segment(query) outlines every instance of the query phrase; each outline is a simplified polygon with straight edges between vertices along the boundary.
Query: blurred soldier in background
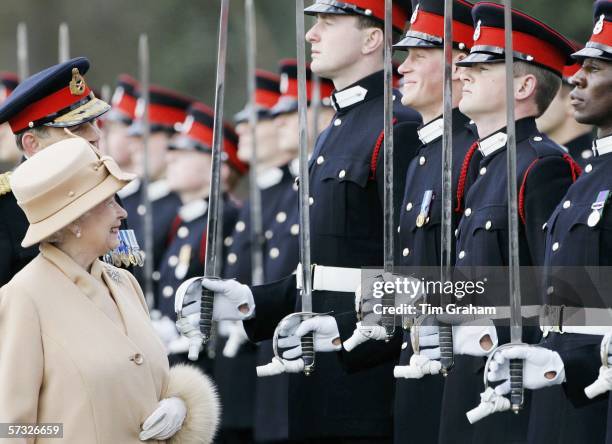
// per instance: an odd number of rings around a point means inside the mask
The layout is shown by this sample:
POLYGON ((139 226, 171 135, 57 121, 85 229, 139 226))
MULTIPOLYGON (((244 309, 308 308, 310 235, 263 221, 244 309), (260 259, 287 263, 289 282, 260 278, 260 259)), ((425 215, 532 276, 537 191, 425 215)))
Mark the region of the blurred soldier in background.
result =
MULTIPOLYGON (((5 122, 0 125, 0 173, 12 170, 18 163, 23 155, 17 147, 13 133, 8 123, 5 122)), ((19 83, 17 74, 10 72, 0 72, 0 105, 6 100, 19 83)))

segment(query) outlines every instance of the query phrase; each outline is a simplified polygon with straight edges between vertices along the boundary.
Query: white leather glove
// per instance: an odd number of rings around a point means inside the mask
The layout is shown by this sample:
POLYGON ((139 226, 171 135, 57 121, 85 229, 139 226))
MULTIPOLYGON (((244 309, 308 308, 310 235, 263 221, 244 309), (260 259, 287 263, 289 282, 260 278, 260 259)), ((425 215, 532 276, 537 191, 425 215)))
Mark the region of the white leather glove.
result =
POLYGON ((356 322, 356 328, 351 337, 344 341, 343 346, 346 351, 350 352, 359 345, 369 340, 385 340, 387 336, 386 333, 385 328, 379 325, 365 325, 361 322, 356 322))
POLYGON ((278 339, 278 347, 283 348, 290 348, 281 354, 284 359, 296 359, 302 355, 301 341, 301 337, 312 331, 315 352, 327 352, 338 351, 342 348, 341 344, 335 344, 332 342, 340 337, 336 321, 332 316, 326 315, 319 315, 300 321, 298 317, 291 318, 290 322, 284 321, 287 325, 281 325, 279 332, 285 337, 278 339))
POLYGON ((608 366, 600 366, 598 378, 595 381, 584 389, 586 396, 590 399, 592 399, 599 395, 612 390, 612 356, 610 353, 612 350, 612 332, 611 332, 603 336, 601 344, 601 355, 604 356, 607 354, 607 360, 608 366))
POLYGON ((186 406, 183 400, 177 397, 162 399, 159 403, 157 408, 145 421, 142 426, 142 430, 139 435, 141 441, 152 439, 159 440, 167 440, 180 430, 187 413, 186 406))
POLYGON ((203 345, 202 336, 199 327, 199 315, 197 312, 186 317, 182 317, 176 321, 176 327, 182 336, 188 339, 187 350, 185 350, 185 340, 180 339, 172 342, 168 348, 169 353, 183 353, 188 350, 190 360, 197 360, 198 354, 201 350, 203 345))
POLYGON ((523 345, 510 346, 495 352, 489 365, 489 371, 487 377, 489 381, 506 381, 494 388, 495 392, 500 395, 504 395, 510 392, 509 367, 510 359, 523 359, 523 384, 524 388, 533 390, 560 384, 565 381, 565 375, 563 362, 557 352, 537 346, 523 345), (550 378, 544 376, 550 372, 555 372, 554 377, 550 378))
POLYGON ((477 407, 467 412, 466 415, 470 424, 474 424, 476 422, 493 413, 509 410, 511 406, 510 400, 496 392, 492 387, 488 387, 484 392, 480 394, 481 402, 477 407))
POLYGON ((394 367, 394 378, 419 379, 426 375, 435 375, 439 373, 441 369, 441 363, 437 360, 432 360, 422 355, 413 354, 410 359, 410 364, 408 365, 394 367))
POLYGON ((159 319, 151 321, 153 327, 164 345, 168 348, 169 344, 180 337, 174 322, 167 316, 163 316, 159 319))
POLYGON ((202 285, 206 288, 215 292, 213 315, 213 320, 243 320, 248 319, 254 316, 255 308, 255 302, 251 291, 249 287, 234 280, 214 280, 203 278, 202 285), (244 313, 238 308, 246 305, 248 308, 248 312, 244 313))
MULTIPOLYGON (((486 356, 496 348, 498 343, 498 339, 495 326, 490 320, 481 319, 480 320, 453 326, 453 353, 459 355, 482 356, 486 356), (486 350, 481 346, 480 341, 488 335, 493 345, 490 349, 486 350)), ((411 331, 411 335, 415 335, 414 330, 417 330, 419 336, 418 341, 420 350, 419 354, 427 357, 430 359, 440 359, 439 332, 439 325, 433 325, 431 326, 421 326, 411 331)))
POLYGON ((248 337, 244 329, 242 321, 220 321, 218 330, 221 334, 222 329, 221 325, 223 322, 223 335, 227 337, 227 340, 222 353, 224 357, 232 358, 236 356, 242 345, 248 341, 248 337))

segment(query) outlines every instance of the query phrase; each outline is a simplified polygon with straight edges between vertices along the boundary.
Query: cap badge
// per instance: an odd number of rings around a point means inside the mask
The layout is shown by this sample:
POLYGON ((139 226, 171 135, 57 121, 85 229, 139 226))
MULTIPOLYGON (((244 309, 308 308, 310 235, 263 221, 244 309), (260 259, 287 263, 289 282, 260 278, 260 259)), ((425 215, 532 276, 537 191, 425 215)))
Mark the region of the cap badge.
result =
POLYGON ((419 6, 421 5, 417 4, 411 17, 410 22, 412 24, 414 24, 416 21, 418 17, 419 6))
POLYGON ((194 121, 194 116, 192 115, 188 115, 183 123, 182 122, 181 128, 181 132, 184 134, 188 133, 191 129, 193 125, 194 121))
POLYGON ((280 79, 280 83, 279 87, 281 94, 285 94, 288 90, 289 84, 289 77, 287 73, 282 73, 280 79))
POLYGON ((76 67, 72 69, 72 78, 69 84, 69 88, 72 95, 78 96, 83 94, 86 88, 86 84, 84 79, 76 67))
POLYGON ((475 29, 473 36, 473 40, 476 41, 480 38, 481 32, 481 20, 479 20, 475 29))
POLYGON ((597 22, 594 27, 593 32, 594 35, 598 35, 599 34, 603 31, 605 16, 604 14, 601 14, 598 21, 597 22))

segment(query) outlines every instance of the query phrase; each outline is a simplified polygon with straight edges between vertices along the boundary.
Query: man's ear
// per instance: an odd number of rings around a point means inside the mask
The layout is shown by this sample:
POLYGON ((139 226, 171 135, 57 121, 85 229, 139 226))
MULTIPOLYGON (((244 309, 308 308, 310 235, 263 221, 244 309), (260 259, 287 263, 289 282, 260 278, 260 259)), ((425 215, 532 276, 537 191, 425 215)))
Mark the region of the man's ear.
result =
POLYGON ((33 133, 26 131, 21 137, 22 144, 23 150, 26 156, 30 157, 37 153, 40 149, 40 143, 37 137, 33 133))
POLYGON ((537 86, 537 81, 536 77, 532 74, 526 74, 526 75, 515 78, 515 100, 522 101, 534 96, 537 86))
POLYGON ((372 27, 364 30, 364 38, 362 46, 362 55, 368 55, 378 50, 384 43, 384 33, 381 29, 372 27))
POLYGON ((456 63, 461 61, 462 60, 466 57, 466 54, 462 52, 457 52, 453 57, 452 76, 452 80, 455 81, 459 81, 460 79, 460 74, 462 67, 456 65, 456 63))

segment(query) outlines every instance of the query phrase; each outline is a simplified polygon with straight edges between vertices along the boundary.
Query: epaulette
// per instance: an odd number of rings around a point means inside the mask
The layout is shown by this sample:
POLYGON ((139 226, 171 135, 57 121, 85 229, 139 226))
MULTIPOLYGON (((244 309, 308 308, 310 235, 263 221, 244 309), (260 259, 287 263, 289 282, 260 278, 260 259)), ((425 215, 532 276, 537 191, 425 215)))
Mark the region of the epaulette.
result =
POLYGON ((10 179, 11 172, 5 172, 7 173, 0 174, 0 196, 7 194, 12 191, 11 190, 10 179))

